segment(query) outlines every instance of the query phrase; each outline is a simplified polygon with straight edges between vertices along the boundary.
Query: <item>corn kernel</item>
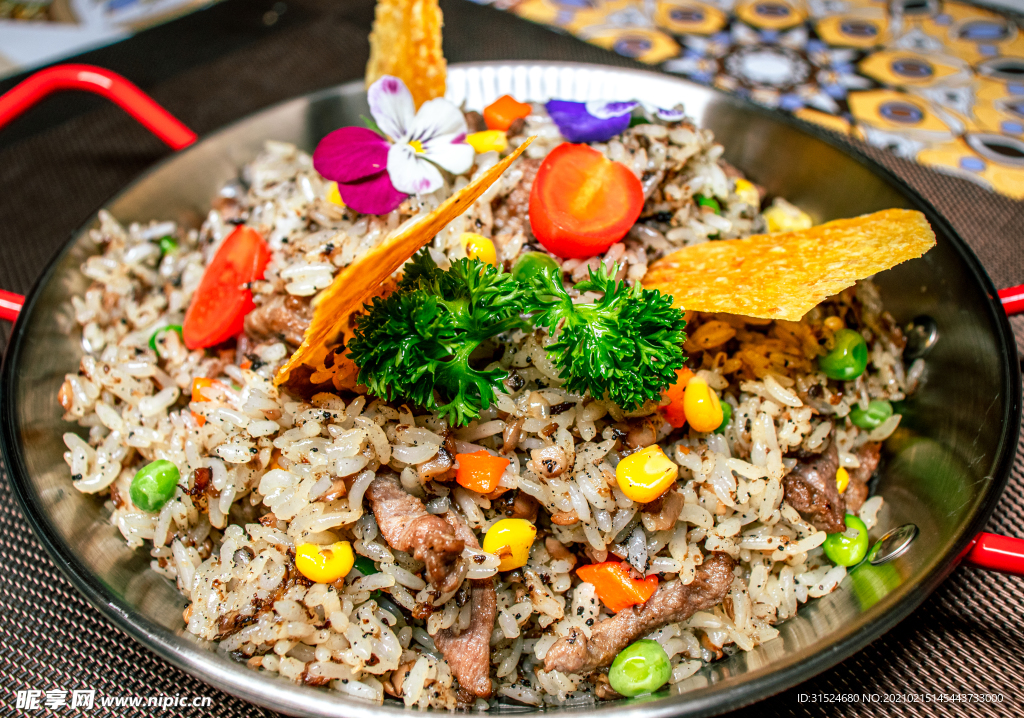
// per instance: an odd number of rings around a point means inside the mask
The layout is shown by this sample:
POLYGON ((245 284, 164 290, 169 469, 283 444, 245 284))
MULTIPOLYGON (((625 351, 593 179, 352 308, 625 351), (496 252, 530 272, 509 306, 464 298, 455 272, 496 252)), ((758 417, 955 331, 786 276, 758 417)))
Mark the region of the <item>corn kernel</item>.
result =
POLYGON ((496 250, 493 242, 489 239, 479 234, 468 232, 464 232, 460 237, 460 242, 467 256, 471 259, 477 259, 485 263, 497 266, 496 250))
POLYGON ((837 486, 839 493, 844 493, 849 483, 850 478, 847 469, 844 467, 840 467, 837 471, 836 476, 837 486))
POLYGON ((808 229, 814 224, 809 215, 793 205, 782 200, 776 200, 763 214, 767 224, 769 232, 794 231, 808 229))
POLYGON ((702 378, 694 377, 687 385, 684 397, 684 409, 687 420, 692 428, 699 432, 705 433, 713 431, 720 426, 724 418, 724 413, 717 395, 702 378))
POLYGON ((477 154, 492 151, 500 152, 506 149, 508 145, 506 132, 499 130, 488 130, 472 133, 466 136, 466 142, 472 146, 477 154))
POLYGON ((487 532, 482 543, 482 551, 496 555, 500 558, 499 571, 507 571, 516 569, 525 565, 529 558, 530 549, 536 537, 537 529, 531 522, 525 519, 509 518, 497 521, 487 532))
POLYGON ((345 577, 351 570, 354 564, 354 556, 351 545, 348 541, 339 541, 330 546, 323 547, 310 543, 304 543, 297 546, 295 563, 298 570, 307 578, 317 583, 331 583, 345 577))
POLYGON ((845 327, 843 320, 837 316, 830 316, 824 320, 824 326, 833 333, 845 327))
POLYGON ((756 208, 760 207, 760 195, 757 189, 752 183, 745 179, 740 178, 735 181, 735 192, 739 200, 756 208))
POLYGON ((345 207, 346 205, 341 197, 337 183, 332 181, 330 182, 328 192, 326 197, 328 201, 341 207, 345 207))
POLYGON ((639 503, 649 503, 665 493, 674 483, 678 475, 678 466, 667 457, 659 445, 652 445, 623 458, 616 467, 616 479, 621 490, 628 498, 639 503))

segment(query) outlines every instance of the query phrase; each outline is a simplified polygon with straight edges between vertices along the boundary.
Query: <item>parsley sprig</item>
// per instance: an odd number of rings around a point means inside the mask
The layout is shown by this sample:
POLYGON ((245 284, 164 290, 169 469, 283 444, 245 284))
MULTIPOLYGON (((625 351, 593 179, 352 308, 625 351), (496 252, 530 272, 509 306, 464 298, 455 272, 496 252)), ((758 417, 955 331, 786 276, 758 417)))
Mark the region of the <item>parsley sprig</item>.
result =
POLYGON ((636 409, 648 400, 660 398, 662 389, 673 383, 685 359, 681 346, 685 340, 683 313, 672 306, 672 298, 657 291, 645 290, 637 283, 631 286, 614 280, 615 267, 609 272, 602 263, 596 271, 591 268, 589 279, 574 285, 577 292, 599 291, 603 296, 592 303, 574 304, 558 273, 546 268, 531 278, 532 291, 525 303, 535 325, 546 328, 556 341, 546 347, 569 391, 600 397, 606 395, 626 411, 636 409))
POLYGON ((453 425, 462 425, 479 416, 480 411, 493 403, 508 373, 499 369, 487 371, 475 368, 470 357, 484 341, 516 328, 544 327, 556 340, 546 347, 569 391, 607 397, 628 411, 660 396, 662 389, 675 381, 675 371, 683 366, 684 321, 682 312, 672 306, 671 297, 613 280, 615 271, 601 267, 575 287, 579 292, 596 291, 604 295, 591 304, 574 304, 557 269, 547 268, 521 282, 499 269, 478 260, 459 259, 446 271, 439 269, 427 252, 422 250, 407 265, 397 290, 384 299, 376 298, 357 322, 354 339, 349 343, 349 357, 360 367, 359 381, 379 397, 412 401, 443 416, 453 425))
POLYGON ((368 312, 358 320, 354 339, 348 344, 349 356, 360 368, 359 379, 372 393, 390 400, 399 398, 409 400, 443 416, 454 426, 468 423, 494 401, 494 392, 502 390, 501 382, 508 375, 502 370, 482 371, 471 366, 470 357, 483 341, 520 325, 525 289, 508 274, 477 260, 460 259, 446 271, 439 269, 427 251, 417 254, 407 265, 397 290, 384 299, 375 298, 368 312))

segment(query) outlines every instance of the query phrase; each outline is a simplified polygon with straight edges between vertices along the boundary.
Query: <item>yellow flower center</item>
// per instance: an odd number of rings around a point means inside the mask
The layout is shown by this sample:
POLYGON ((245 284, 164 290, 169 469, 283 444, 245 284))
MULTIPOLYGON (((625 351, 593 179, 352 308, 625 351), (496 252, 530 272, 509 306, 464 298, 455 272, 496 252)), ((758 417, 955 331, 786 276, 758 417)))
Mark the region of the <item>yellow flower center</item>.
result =
POLYGON ((414 149, 416 153, 424 153, 425 151, 422 144, 419 140, 410 140, 408 144, 414 149))

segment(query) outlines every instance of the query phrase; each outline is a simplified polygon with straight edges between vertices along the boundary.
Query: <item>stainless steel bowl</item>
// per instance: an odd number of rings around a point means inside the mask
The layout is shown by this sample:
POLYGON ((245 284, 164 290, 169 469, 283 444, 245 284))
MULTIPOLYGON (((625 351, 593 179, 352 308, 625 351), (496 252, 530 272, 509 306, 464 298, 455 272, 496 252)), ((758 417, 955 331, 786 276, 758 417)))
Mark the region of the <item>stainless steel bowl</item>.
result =
MULTIPOLYGON (((608 716, 699 716, 719 713, 779 692, 845 659, 907 616, 956 565, 969 540, 980 530, 1005 484, 1014 453, 1020 418, 1020 378, 1012 334, 985 271, 944 219, 918 195, 879 166, 839 148, 823 133, 808 132, 787 118, 707 88, 653 73, 594 66, 518 63, 451 66, 448 96, 476 110, 505 92, 523 99, 643 99, 665 107, 680 101, 701 125, 712 130, 726 149, 725 157, 773 194, 789 198, 820 221, 898 206, 925 211, 938 237, 938 245, 925 256, 877 277, 887 306, 902 325, 923 314, 933 319, 940 337, 927 355, 928 373, 922 388, 906 403, 904 424, 889 442, 878 489, 887 501, 874 534, 911 522, 921 529, 921 537, 903 555, 880 567, 865 566, 852 573, 834 593, 805 605, 796 617, 780 625, 780 638, 706 667, 659 698, 626 700, 593 709, 608 716)), ((181 615, 185 602, 171 583, 149 570, 145 552, 128 550, 97 499, 73 491, 63 455, 61 410, 56 395, 65 373, 75 371, 83 350, 71 320, 70 297, 87 287, 78 265, 94 250, 85 233, 97 223, 94 216, 68 243, 36 284, 14 329, 0 379, 3 451, 15 492, 33 529, 66 576, 114 625, 181 669, 229 693, 288 714, 361 718, 401 712, 402 706, 375 706, 254 672, 183 631, 181 615)), ((310 151, 321 136, 342 125, 355 124, 368 109, 361 83, 351 83, 284 103, 233 124, 151 169, 105 206, 121 222, 162 218, 198 227, 217 188, 256 155, 265 139, 285 140, 310 151)))

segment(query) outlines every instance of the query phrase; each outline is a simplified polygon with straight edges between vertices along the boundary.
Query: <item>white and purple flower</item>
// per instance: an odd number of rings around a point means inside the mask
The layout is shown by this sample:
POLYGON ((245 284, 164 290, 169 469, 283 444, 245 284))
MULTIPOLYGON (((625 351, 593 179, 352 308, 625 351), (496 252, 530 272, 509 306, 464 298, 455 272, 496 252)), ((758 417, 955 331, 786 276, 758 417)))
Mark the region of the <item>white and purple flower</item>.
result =
POLYGON ((467 129, 464 117, 456 106, 442 98, 427 101, 416 111, 411 93, 400 79, 384 75, 369 88, 368 95, 371 115, 384 136, 370 129, 357 127, 345 127, 328 134, 318 145, 313 156, 314 167, 323 176, 337 182, 340 196, 347 206, 364 214, 385 214, 396 208, 408 195, 432 193, 444 184, 440 169, 460 175, 472 168, 475 152, 465 140, 467 129))
POLYGON ((546 109, 564 137, 573 143, 605 142, 619 134, 630 126, 633 111, 638 107, 643 107, 645 114, 667 122, 681 121, 686 116, 681 110, 661 108, 635 101, 601 101, 579 102, 560 100, 551 100, 546 105, 546 109))

